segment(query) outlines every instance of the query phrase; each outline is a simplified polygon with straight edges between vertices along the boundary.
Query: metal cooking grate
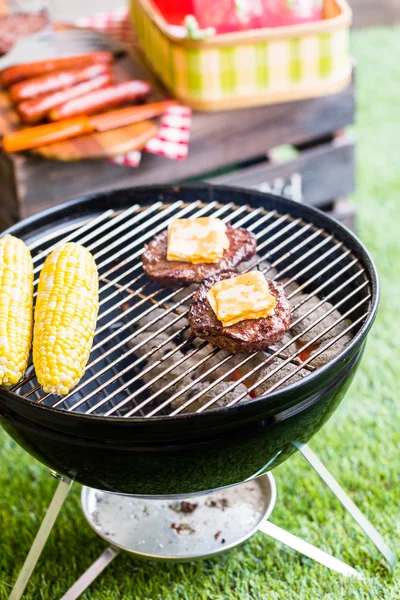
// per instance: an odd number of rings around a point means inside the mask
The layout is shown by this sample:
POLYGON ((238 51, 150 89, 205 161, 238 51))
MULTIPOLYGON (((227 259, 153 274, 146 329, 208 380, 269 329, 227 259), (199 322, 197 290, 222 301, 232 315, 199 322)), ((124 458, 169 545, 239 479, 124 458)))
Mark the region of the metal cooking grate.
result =
POLYGON ((212 202, 205 204, 200 201, 188 204, 179 201, 171 204, 159 202, 147 207, 135 205, 124 211, 108 211, 78 227, 74 225, 52 232, 31 244, 37 279, 46 255, 62 241, 76 241, 85 245, 95 256, 100 278, 100 309, 94 345, 84 378, 70 394, 62 398, 43 393, 30 366, 24 379, 11 389, 26 398, 59 409, 94 415, 132 417, 176 415, 189 408, 206 394, 208 399, 195 412, 200 412, 217 405, 222 398, 243 384, 247 388, 225 403, 228 407, 254 395, 260 384, 264 384, 264 394, 290 383, 297 374, 309 373, 315 370, 312 362, 351 332, 357 331, 368 316, 370 309, 371 290, 364 268, 348 248, 322 229, 300 219, 259 208, 212 202), (272 347, 266 352, 253 352, 231 365, 232 356, 204 342, 199 343, 190 333, 186 318, 188 301, 191 295, 187 288, 169 289, 161 288, 147 279, 142 270, 140 258, 144 243, 161 231, 174 219, 184 217, 198 217, 203 215, 218 217, 236 227, 245 227, 255 234, 258 245, 256 265, 269 277, 283 281, 292 306, 292 329, 304 321, 304 328, 279 348, 272 347), (298 340, 315 327, 315 335, 299 348, 298 340), (322 330, 317 325, 330 314, 338 317, 322 330), (340 332, 321 343, 321 339, 330 331, 336 332, 337 324, 342 324, 340 332), (268 365, 275 367, 266 372, 262 370, 268 365), (179 357, 172 365, 168 358, 179 357), (218 387, 221 382, 228 382, 223 389, 218 387), (328 308, 321 316, 320 306, 328 308), (312 356, 307 356, 306 351, 314 350, 312 356), (285 370, 286 364, 291 366, 290 373, 285 370), (157 350, 157 359, 151 358, 157 350))

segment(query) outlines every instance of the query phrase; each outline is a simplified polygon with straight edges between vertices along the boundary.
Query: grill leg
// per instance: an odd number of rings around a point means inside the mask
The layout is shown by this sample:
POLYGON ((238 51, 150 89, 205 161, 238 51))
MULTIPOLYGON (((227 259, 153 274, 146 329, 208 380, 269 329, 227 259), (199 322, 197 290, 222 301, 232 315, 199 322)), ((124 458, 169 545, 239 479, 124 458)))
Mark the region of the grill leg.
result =
POLYGON ((58 485, 45 516, 18 577, 13 589, 8 600, 19 600, 22 596, 33 571, 40 557, 42 551, 59 513, 64 503, 72 484, 72 480, 65 478, 60 478, 58 485))
POLYGON ((64 594, 60 600, 75 600, 81 596, 81 595, 102 572, 119 553, 118 549, 109 546, 96 560, 81 576, 65 594, 64 594))
POLYGON ((345 491, 319 459, 307 444, 293 443, 303 456, 349 513, 387 561, 392 570, 396 562, 396 556, 386 543, 383 538, 369 520, 365 516, 350 498, 345 491))
POLYGON ((334 571, 347 577, 355 577, 359 579, 363 579, 363 575, 342 561, 306 542, 300 538, 277 526, 267 520, 262 523, 259 530, 281 543, 334 571))

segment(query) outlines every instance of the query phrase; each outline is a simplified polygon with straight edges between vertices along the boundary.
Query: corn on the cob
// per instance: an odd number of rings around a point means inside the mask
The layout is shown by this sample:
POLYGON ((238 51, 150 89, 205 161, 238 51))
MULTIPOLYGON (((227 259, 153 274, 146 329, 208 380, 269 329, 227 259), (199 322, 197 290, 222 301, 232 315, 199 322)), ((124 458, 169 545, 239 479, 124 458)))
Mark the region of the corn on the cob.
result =
POLYGON ((87 249, 77 243, 66 243, 56 249, 47 257, 40 275, 34 319, 33 352, 33 360, 38 381, 46 393, 65 395, 76 385, 83 376, 93 342, 98 310, 98 275, 94 258, 87 249))
POLYGON ((0 385, 15 385, 23 376, 27 366, 31 346, 33 315, 33 265, 30 252, 24 242, 10 235, 0 238, 0 385))

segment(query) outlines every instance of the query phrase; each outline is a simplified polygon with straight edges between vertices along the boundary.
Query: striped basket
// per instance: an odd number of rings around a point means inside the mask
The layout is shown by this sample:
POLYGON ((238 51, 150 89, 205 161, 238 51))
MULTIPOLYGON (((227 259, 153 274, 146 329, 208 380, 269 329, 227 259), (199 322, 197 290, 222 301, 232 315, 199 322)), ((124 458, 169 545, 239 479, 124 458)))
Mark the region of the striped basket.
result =
POLYGON ((324 17, 322 21, 286 27, 267 28, 234 33, 221 34, 202 40, 174 37, 163 17, 151 0, 131 0, 130 14, 139 44, 152 68, 172 94, 185 104, 199 110, 218 110, 290 101, 338 92, 350 82, 352 66, 349 51, 349 29, 351 22, 351 10, 345 0, 324 0, 324 17))

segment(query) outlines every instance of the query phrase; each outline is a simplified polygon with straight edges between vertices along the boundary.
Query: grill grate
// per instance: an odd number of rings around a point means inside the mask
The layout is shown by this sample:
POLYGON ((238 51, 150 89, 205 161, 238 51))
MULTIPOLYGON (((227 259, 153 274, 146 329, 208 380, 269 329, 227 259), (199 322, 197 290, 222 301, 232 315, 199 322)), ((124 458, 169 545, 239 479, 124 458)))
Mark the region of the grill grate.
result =
POLYGON ((149 207, 134 205, 123 211, 109 210, 79 227, 72 226, 53 232, 30 244, 37 277, 47 253, 63 241, 76 241, 84 244, 95 256, 100 278, 100 310, 93 348, 84 378, 70 394, 61 398, 42 393, 31 365, 24 379, 11 389, 25 398, 59 409, 94 415, 128 417, 146 417, 176 415, 188 410, 202 411, 222 404, 231 406, 247 398, 271 392, 318 368, 316 359, 324 357, 332 347, 346 341, 367 318, 370 310, 371 289, 364 268, 348 248, 322 229, 300 219, 259 208, 226 204, 176 201, 170 204, 158 202, 149 207), (186 319, 188 302, 193 292, 190 288, 164 289, 149 281, 142 271, 140 258, 144 244, 176 218, 204 216, 218 217, 236 227, 244 226, 257 237, 257 256, 246 269, 257 267, 270 278, 283 281, 292 305, 291 338, 264 352, 233 356, 191 336, 186 319), (327 325, 323 323, 330 314, 332 319, 327 325))

